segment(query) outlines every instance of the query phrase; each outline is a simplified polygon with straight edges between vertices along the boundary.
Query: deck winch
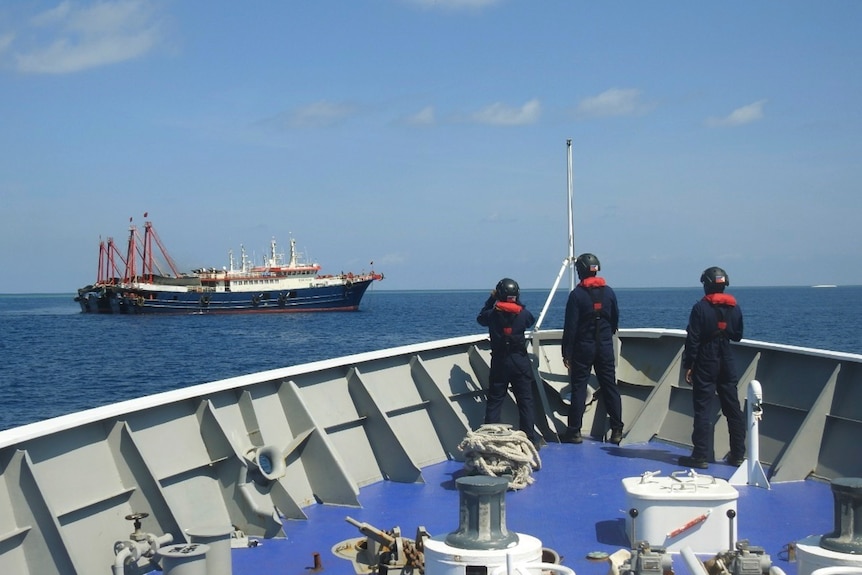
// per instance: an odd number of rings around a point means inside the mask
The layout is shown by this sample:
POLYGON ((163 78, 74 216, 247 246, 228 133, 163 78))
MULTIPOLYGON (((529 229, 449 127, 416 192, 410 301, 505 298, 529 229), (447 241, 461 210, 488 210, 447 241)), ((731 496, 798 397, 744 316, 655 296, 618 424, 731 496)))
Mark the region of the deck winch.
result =
POLYGON ((415 540, 403 538, 399 527, 387 532, 347 516, 347 521, 359 529, 366 537, 347 540, 333 546, 332 551, 335 555, 353 562, 356 573, 367 573, 372 569, 390 575, 413 572, 416 568, 426 575, 466 575, 480 568, 490 575, 537 573, 559 573, 563 575, 574 575, 574 571, 559 564, 559 554, 544 548, 538 538, 508 531, 505 522, 505 493, 509 486, 509 478, 478 475, 458 478, 456 484, 460 494, 459 529, 444 536, 431 537, 423 527, 418 527, 415 540))
POLYGON ((718 573, 734 575, 762 575, 771 572, 772 564, 771 559, 763 547, 753 546, 746 540, 741 540, 735 543, 734 549, 719 553, 714 558, 703 562, 708 573, 718 573))
POLYGON ((477 572, 476 568, 487 568, 487 572, 492 574, 553 572, 574 575, 574 571, 564 566, 543 561, 544 554, 541 542, 533 536, 508 531, 505 522, 505 494, 510 482, 506 477, 468 476, 456 479, 456 485, 460 492, 459 527, 457 531, 441 537, 432 537, 425 541, 425 575, 465 575, 477 572))
POLYGON ((838 566, 847 568, 862 569, 862 478, 835 478, 831 483, 834 506, 834 530, 827 534, 810 536, 796 543, 798 566, 798 575, 810 575, 818 569, 838 566))
POLYGON ((646 541, 640 541, 637 545, 631 552, 627 560, 619 566, 618 571, 620 575, 662 575, 673 572, 672 560, 670 555, 666 553, 666 549, 662 547, 653 547, 646 541))
POLYGON ((361 574, 373 572, 395 575, 402 573, 413 573, 415 569, 420 569, 424 566, 423 543, 429 536, 423 527, 417 528, 416 537, 413 541, 402 536, 400 527, 395 527, 387 532, 367 523, 358 521, 348 516, 346 521, 358 528, 365 537, 350 539, 333 546, 332 551, 335 556, 352 561, 356 573, 361 574))

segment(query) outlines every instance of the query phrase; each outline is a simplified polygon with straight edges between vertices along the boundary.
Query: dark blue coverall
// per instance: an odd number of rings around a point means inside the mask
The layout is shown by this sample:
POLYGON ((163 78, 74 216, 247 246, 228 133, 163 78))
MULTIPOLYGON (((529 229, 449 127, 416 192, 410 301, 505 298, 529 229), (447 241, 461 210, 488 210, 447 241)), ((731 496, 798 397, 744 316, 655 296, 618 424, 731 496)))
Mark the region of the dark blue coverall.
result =
MULTIPOLYGON (((616 383, 613 335, 618 330, 619 312, 615 291, 608 285, 587 288, 582 280, 569 295, 566 306, 562 347, 562 355, 568 362, 572 394, 568 417, 568 433, 580 432, 583 421, 590 370, 594 368, 599 385, 600 394, 609 417, 612 430, 623 430, 620 394, 616 383), (597 303, 601 304, 601 310, 594 310, 597 303)), ((587 278, 588 285, 590 280, 598 280, 602 278, 587 278)))
POLYGON ((726 303, 722 305, 712 305, 707 296, 696 303, 691 310, 683 359, 683 369, 692 371, 693 403, 694 419, 692 437, 693 448, 692 458, 715 461, 711 406, 714 396, 718 395, 722 411, 727 421, 730 438, 730 459, 740 460, 744 457, 746 428, 737 393, 738 377, 730 341, 739 341, 743 336, 743 314, 732 296, 723 293, 711 295, 726 303))
POLYGON ((486 405, 485 423, 500 423, 503 402, 510 384, 515 397, 519 414, 519 429, 525 433, 530 441, 535 443, 537 438, 534 427, 534 412, 532 390, 534 381, 533 368, 527 353, 526 340, 523 333, 534 324, 535 319, 531 312, 519 304, 507 304, 499 302, 492 295, 485 303, 477 318, 479 324, 488 328, 492 353, 490 369, 489 387, 486 405), (514 310, 520 308, 516 313, 501 310, 497 307, 514 310))

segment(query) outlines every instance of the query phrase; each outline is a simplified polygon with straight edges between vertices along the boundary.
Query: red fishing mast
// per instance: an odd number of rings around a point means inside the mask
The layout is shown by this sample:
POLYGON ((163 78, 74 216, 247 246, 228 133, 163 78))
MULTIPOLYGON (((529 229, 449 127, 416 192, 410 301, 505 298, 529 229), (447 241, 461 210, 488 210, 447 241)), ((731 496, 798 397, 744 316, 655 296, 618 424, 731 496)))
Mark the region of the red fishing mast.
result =
POLYGON ((99 261, 97 276, 97 285, 116 285, 118 278, 124 283, 140 281, 152 282, 155 275, 165 275, 156 259, 153 247, 153 241, 175 278, 180 275, 174 262, 162 243, 150 221, 145 221, 143 240, 139 235, 136 226, 131 223, 134 219, 130 218, 129 234, 125 258, 119 251, 112 237, 107 238, 107 242, 100 241, 99 261), (124 272, 120 274, 117 259, 124 265, 124 272), (138 272, 138 262, 139 258, 141 263, 140 276, 138 272))

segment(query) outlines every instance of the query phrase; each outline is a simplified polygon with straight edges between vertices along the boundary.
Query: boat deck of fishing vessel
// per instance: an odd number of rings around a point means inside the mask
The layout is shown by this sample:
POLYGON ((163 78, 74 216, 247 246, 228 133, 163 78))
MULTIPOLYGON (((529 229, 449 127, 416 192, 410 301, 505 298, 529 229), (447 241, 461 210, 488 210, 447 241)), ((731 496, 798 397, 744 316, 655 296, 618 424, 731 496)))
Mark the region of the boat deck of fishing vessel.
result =
MULTIPOLYGON (((632 521, 621 479, 652 472, 664 478, 686 470, 677 465, 677 458, 688 450, 659 441, 618 446, 588 439, 581 445, 551 443, 540 450, 541 469, 533 473, 534 483, 523 489, 506 493, 506 526, 509 531, 531 535, 560 556, 560 563, 581 575, 609 573, 608 560, 591 560, 587 554, 608 554, 631 548, 626 523, 632 521)), ((350 562, 333 554, 331 547, 341 541, 362 536, 346 516, 385 531, 399 526, 404 537, 413 538, 420 525, 433 536, 448 534, 459 527, 459 494, 454 481, 465 474, 463 462, 449 461, 423 468, 424 483, 381 482, 362 488, 359 497, 362 509, 317 505, 307 509, 308 521, 290 521, 285 524, 286 539, 266 540, 256 547, 233 550, 233 575, 246 575, 270 573, 310 573, 316 567, 326 573, 355 574, 350 562)), ((769 488, 737 484, 737 539, 762 548, 774 565, 789 575, 797 574, 794 543, 809 536, 827 533, 833 530, 833 499, 829 482, 810 480, 770 484, 769 488)), ((705 470, 696 470, 701 478, 730 479, 737 468, 717 462, 705 470)), ((675 572, 689 572, 679 552, 670 554, 675 572)), ((730 530, 719 529, 721 539, 729 538, 730 530)), ((699 558, 708 562, 709 556, 698 554, 699 558)), ((714 518, 723 523, 730 521, 724 517, 714 518)), ((682 520, 678 526, 681 530, 688 521, 682 520)), ((694 524, 692 531, 704 526, 694 524)))

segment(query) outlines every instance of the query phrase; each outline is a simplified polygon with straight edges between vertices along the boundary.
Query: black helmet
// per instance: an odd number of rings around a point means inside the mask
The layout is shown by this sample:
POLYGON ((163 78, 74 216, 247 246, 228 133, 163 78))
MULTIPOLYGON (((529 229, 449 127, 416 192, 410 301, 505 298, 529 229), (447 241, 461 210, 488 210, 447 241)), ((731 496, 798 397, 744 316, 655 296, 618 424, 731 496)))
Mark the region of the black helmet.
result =
POLYGON ((510 278, 503 278, 496 284, 496 299, 500 301, 509 302, 517 302, 519 297, 519 286, 517 282, 510 278))
POLYGON ((577 258, 575 263, 579 279, 582 279, 595 276, 601 268, 599 260, 594 254, 588 253, 583 253, 577 258))
POLYGON ((704 286, 704 290, 708 293, 724 292, 725 287, 729 286, 729 278, 727 274, 722 268, 713 266, 714 267, 707 268, 702 274, 700 280, 704 286))

